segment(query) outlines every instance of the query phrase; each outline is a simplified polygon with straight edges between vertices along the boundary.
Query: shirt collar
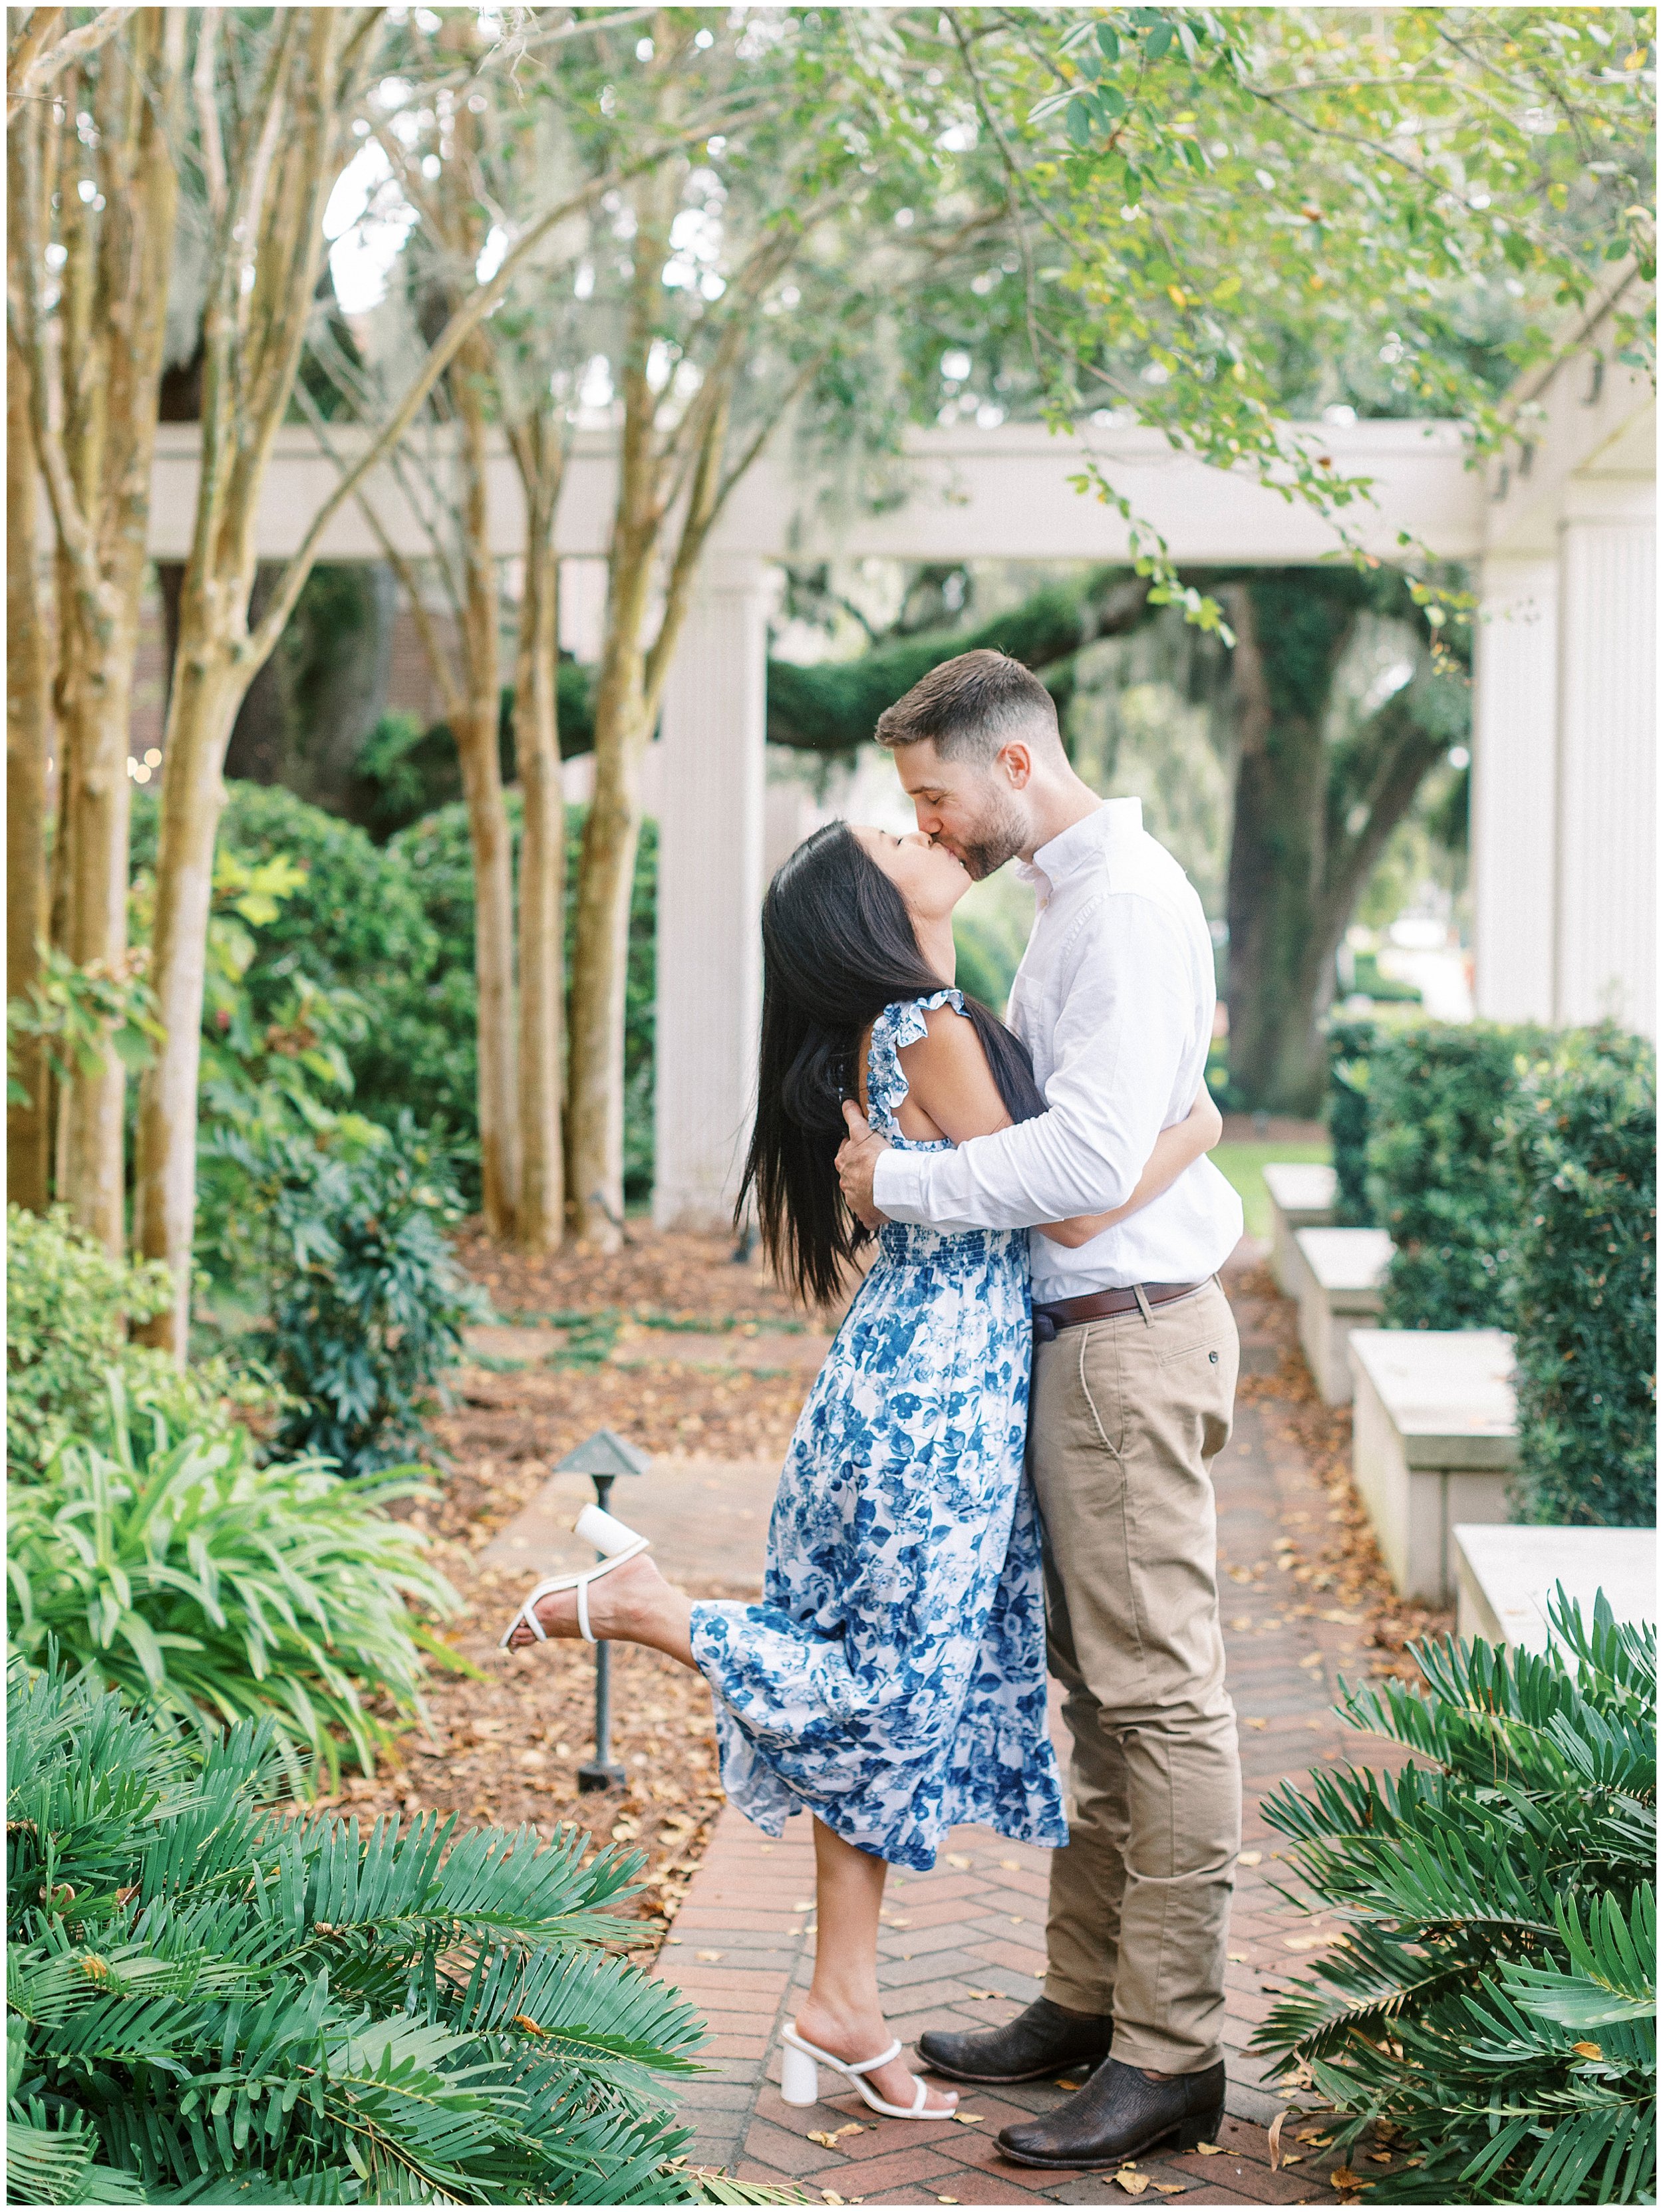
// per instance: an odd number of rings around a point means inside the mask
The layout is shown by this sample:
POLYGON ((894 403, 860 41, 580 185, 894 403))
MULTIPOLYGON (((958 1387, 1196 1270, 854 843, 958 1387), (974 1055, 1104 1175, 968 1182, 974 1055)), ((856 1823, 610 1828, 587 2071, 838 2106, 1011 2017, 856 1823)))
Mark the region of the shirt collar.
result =
POLYGON ((1018 875, 1032 885, 1043 903, 1065 882, 1087 867, 1114 842, 1142 830, 1142 801, 1136 796, 1107 800, 1036 851, 1032 862, 1019 864, 1018 875))

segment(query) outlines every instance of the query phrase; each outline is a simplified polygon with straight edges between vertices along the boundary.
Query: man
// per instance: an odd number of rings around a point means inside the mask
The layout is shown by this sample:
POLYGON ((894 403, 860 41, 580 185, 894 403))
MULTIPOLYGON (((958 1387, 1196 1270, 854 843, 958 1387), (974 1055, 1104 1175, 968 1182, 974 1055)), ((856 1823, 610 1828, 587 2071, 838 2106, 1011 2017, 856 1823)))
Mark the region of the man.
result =
MULTIPOLYGON (((1233 1316, 1215 1275, 1242 1232, 1240 1200, 1205 1158, 1129 1220, 1073 1250, 1033 1238, 1034 1351, 1029 1458, 1045 1538, 1049 1652, 1073 1740, 1069 1844, 1051 1862, 1045 1994, 1004 2028, 922 2036, 920 2053, 939 2074, 984 2085, 1046 2078, 1088 2063, 1087 2084, 1045 2118, 1006 2128, 1000 2148, 1021 2164, 1069 2169, 1112 2167, 1173 2137, 1185 2148, 1215 2136, 1223 2115, 1224 1945, 1240 1827, 1240 1765, 1218 1617, 1215 1527, 1209 1464, 1228 1437, 1239 1353, 1233 1316)), ((862 1218, 926 1223, 947 1231, 1021 1226, 1118 1208, 1131 1193, 1160 1129, 1187 1115, 1203 1080, 1215 1008, 1212 943, 1198 897, 1176 862, 1143 829, 1138 799, 1100 800, 1069 766, 1049 693, 1020 663, 981 649, 939 665, 878 721, 923 830, 981 878, 1019 854, 1039 903, 1033 933, 1012 990, 1009 1019, 1029 1048, 1048 1109, 1038 1118, 939 1154, 890 1149, 852 1107, 838 1164, 846 1198, 862 1218)))

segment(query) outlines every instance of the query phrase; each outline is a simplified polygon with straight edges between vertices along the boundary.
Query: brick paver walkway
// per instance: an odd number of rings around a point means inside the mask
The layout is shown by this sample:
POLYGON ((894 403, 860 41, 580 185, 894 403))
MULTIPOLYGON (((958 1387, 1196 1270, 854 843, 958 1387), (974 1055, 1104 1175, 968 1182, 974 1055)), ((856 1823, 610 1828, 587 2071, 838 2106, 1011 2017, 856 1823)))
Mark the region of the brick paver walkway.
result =
MULTIPOLYGON (((778 2033, 812 1973, 813 1871, 807 1821, 795 1820, 773 1844, 728 1807, 656 1964, 709 2017, 708 2075, 682 2096, 697 2135, 691 2159, 750 2180, 794 2184, 825 2203, 1007 2204, 1124 2203, 1129 2196, 1213 2204, 1346 2201, 1328 2179, 1337 2160, 1321 2148, 1315 2103, 1268 2088, 1246 2044, 1286 1973, 1337 1930, 1284 1900, 1273 1885, 1289 1881, 1258 1803, 1282 1780, 1361 1748, 1330 1712, 1337 1672, 1365 1674, 1361 1615, 1348 1615, 1295 1578, 1300 1540, 1321 1532, 1329 1503, 1295 1447, 1279 1437, 1256 1403, 1241 1403, 1233 1440, 1215 1468, 1230 1683, 1240 1717, 1246 1804, 1227 1971, 1228 2115, 1216 2153, 1143 2158, 1124 2185, 1110 2174, 1046 2174, 1002 2160, 993 2138, 1007 2122, 1060 2102, 1062 2089, 1045 2083, 961 2097, 961 2118, 935 2124, 888 2121, 870 2113, 850 2092, 806 2111, 785 2106, 779 2095, 778 2033), (1270 2169, 1266 2127, 1286 2107, 1281 2171, 1270 2169)), ((879 1967, 892 2033, 908 2040, 929 2025, 982 2027, 1010 2018, 1041 1989, 1047 1853, 972 1828, 954 1832, 929 1876, 891 1875, 879 1967)), ((1262 1276, 1228 1278, 1243 1337, 1243 1376, 1275 1371, 1262 1276)))

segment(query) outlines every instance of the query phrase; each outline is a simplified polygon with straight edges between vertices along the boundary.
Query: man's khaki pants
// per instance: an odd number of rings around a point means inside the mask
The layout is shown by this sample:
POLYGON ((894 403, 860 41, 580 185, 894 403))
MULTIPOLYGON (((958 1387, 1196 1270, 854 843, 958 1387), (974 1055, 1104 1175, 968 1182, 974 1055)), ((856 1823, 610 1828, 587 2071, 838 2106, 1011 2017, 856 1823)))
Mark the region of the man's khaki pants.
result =
POLYGON ((1221 2058, 1227 1923, 1240 1826, 1240 1780, 1234 1711, 1227 1691, 1218 1607, 1215 1514, 1209 1464, 1229 1437, 1239 1354, 1234 1318, 1215 1279, 1185 1298, 1063 1330, 1035 1349, 1029 1457, 1045 1536, 1050 1668, 1062 1681, 1073 1747, 1069 1796, 1070 1843, 1052 1856, 1046 1996, 1074 2011, 1113 2016, 1112 2055, 1123 2063, 1176 2074, 1200 2071, 1221 2058))

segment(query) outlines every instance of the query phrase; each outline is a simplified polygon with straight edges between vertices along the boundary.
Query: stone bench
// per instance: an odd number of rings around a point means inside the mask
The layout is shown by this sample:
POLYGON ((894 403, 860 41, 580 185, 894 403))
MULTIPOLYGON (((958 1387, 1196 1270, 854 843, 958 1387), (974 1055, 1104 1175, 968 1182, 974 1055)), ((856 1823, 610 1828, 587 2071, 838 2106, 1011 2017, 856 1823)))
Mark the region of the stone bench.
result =
POLYGON ((1272 1227, 1271 1273, 1285 1295, 1294 1296, 1293 1237, 1297 1230, 1332 1226, 1336 1183, 1335 1170, 1321 1164, 1285 1163, 1268 1163, 1261 1171, 1270 1200, 1272 1227))
POLYGON ((1348 1402, 1353 1392, 1345 1348, 1352 1330, 1374 1324, 1381 1307, 1381 1285, 1393 1249, 1387 1232, 1374 1228, 1328 1228, 1295 1229, 1290 1243, 1288 1294, 1299 1302, 1299 1337, 1320 1395, 1331 1406, 1348 1402))
POLYGON ((1656 1622, 1656 1530, 1591 1527, 1460 1524, 1453 1531, 1458 1575, 1457 1632, 1464 1639, 1477 1638, 1532 1651, 1545 1651, 1551 1639, 1547 1606, 1556 1583, 1581 1607, 1585 1619, 1591 1619, 1596 1594, 1602 1591, 1618 1622, 1656 1622))
POLYGON ((1508 1518, 1508 1486, 1517 1457, 1512 1338, 1504 1331, 1361 1331, 1351 1334, 1348 1353, 1355 1381, 1353 1474, 1392 1581, 1402 1594, 1441 1607, 1454 1602, 1457 1571, 1454 1525, 1504 1523, 1508 1518))

